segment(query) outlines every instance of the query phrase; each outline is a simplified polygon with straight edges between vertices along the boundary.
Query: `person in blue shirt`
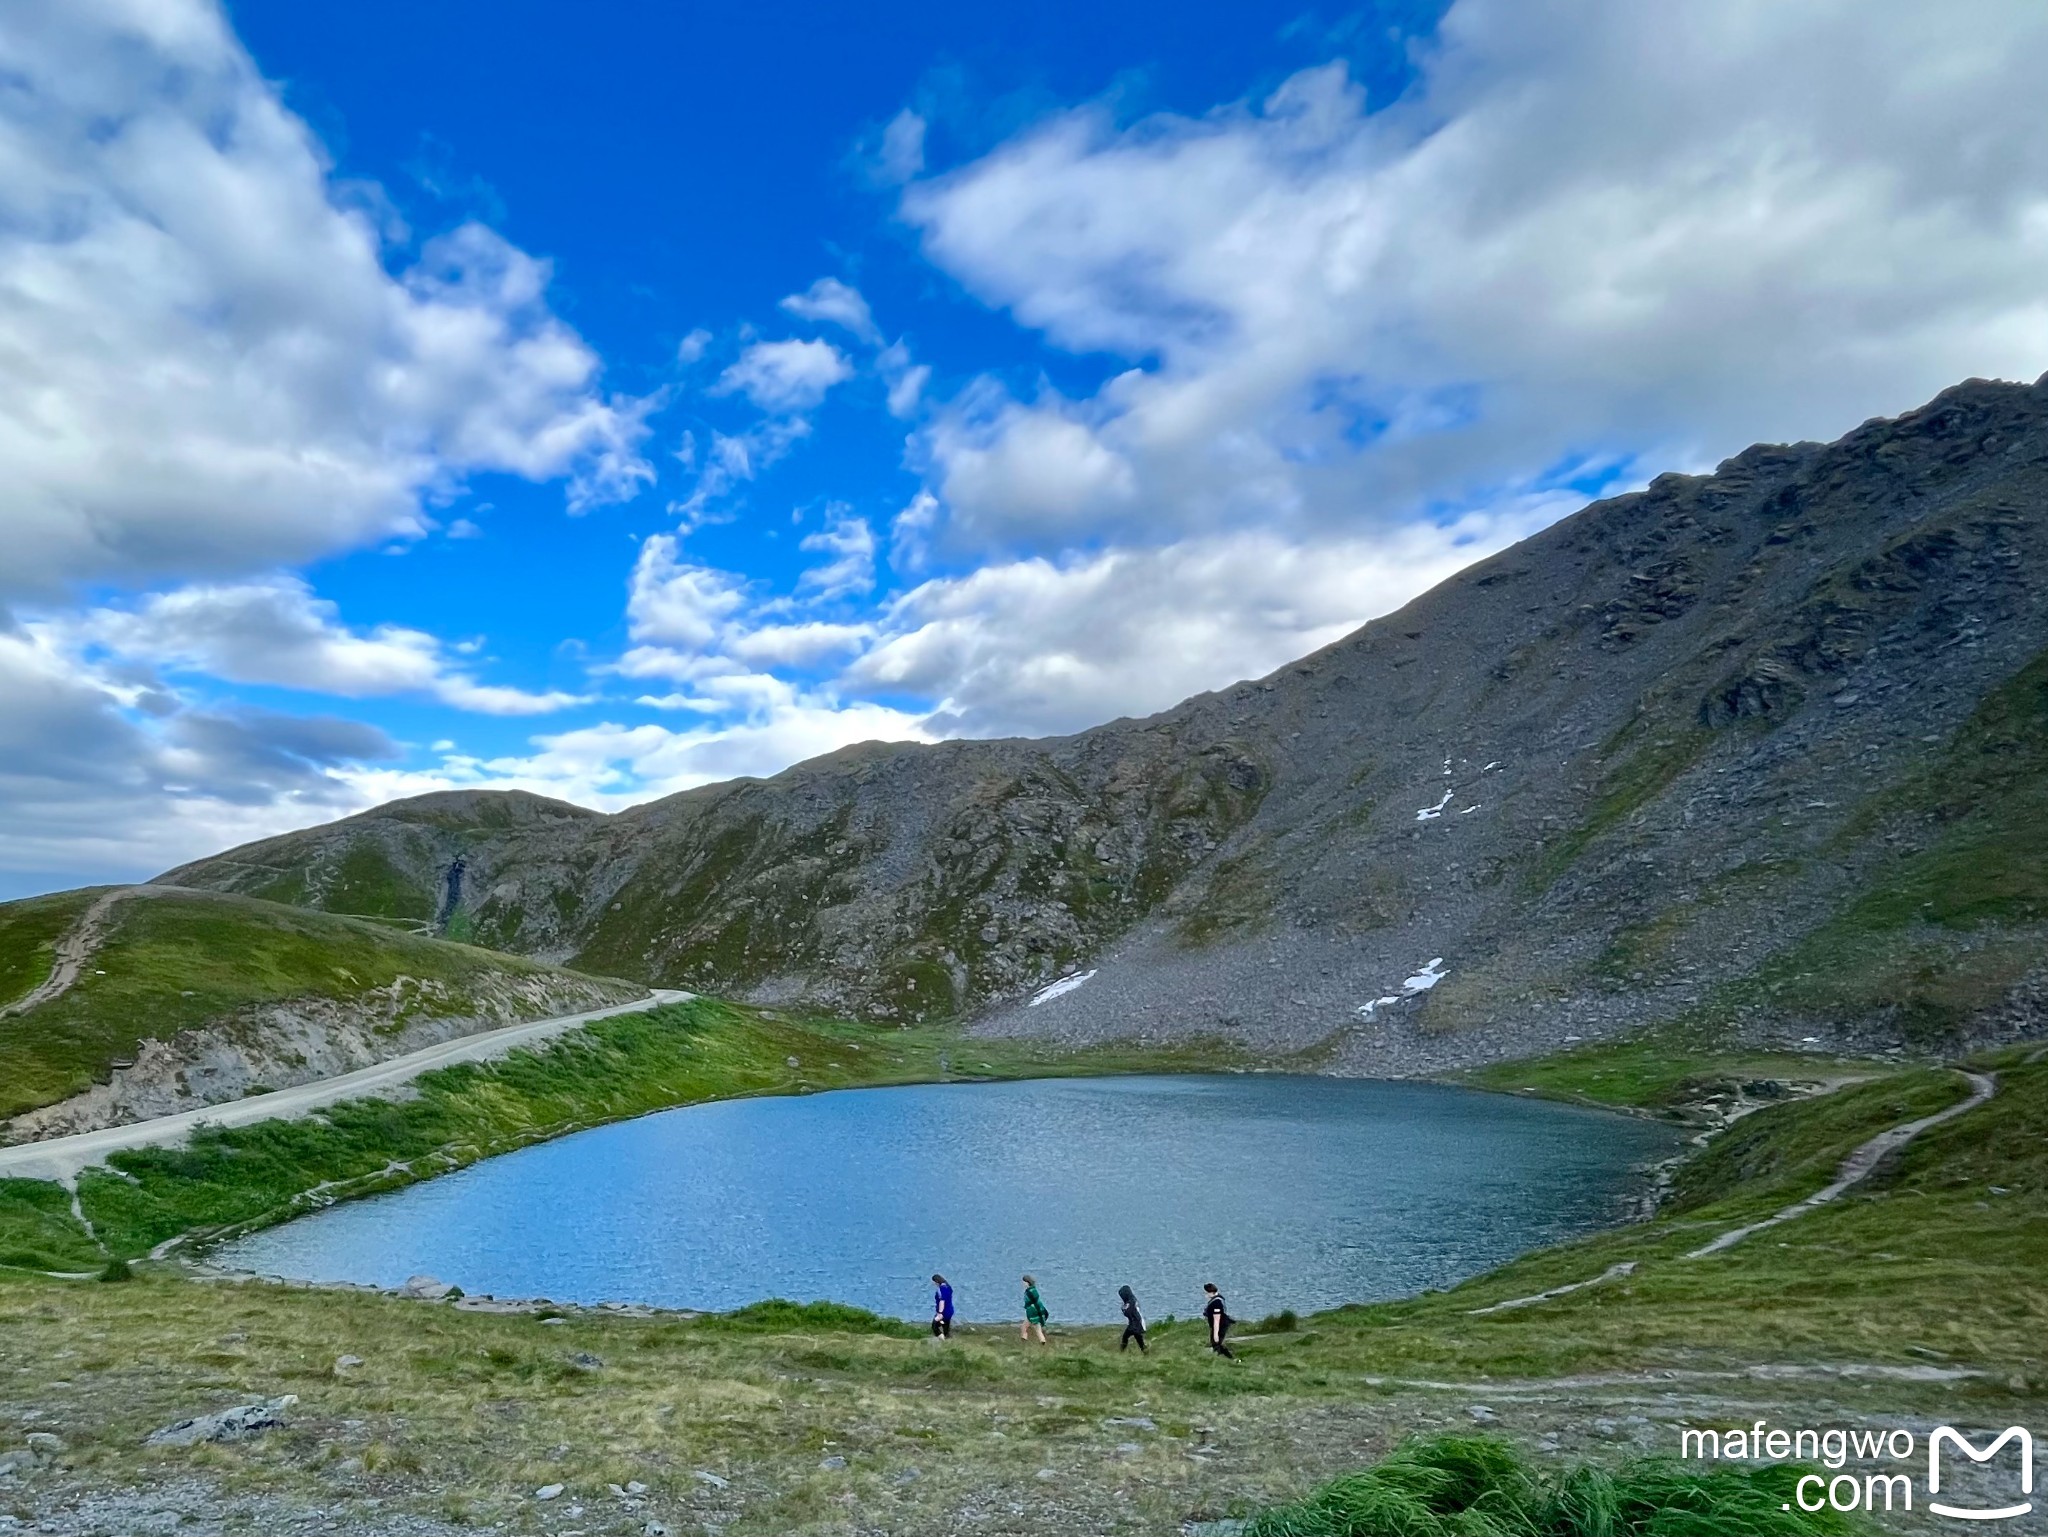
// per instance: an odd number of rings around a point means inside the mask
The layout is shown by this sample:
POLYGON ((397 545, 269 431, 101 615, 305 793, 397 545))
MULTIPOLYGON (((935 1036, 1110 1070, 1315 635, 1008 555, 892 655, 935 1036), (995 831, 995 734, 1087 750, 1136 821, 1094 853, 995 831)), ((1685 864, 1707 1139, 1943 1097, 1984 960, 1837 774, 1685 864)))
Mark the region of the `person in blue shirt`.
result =
POLYGON ((943 1276, 935 1273, 931 1278, 935 1288, 934 1299, 934 1313, 932 1321, 932 1333, 935 1337, 950 1338, 951 1326, 955 1311, 953 1289, 943 1276))

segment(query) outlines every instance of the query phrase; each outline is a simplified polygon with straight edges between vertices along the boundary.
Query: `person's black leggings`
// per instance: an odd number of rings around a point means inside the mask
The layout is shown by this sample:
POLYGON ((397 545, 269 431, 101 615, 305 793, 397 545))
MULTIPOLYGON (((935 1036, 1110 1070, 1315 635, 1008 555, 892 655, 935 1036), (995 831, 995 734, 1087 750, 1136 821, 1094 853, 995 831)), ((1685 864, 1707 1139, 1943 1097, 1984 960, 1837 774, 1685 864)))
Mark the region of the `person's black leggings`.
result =
POLYGON ((1221 1323, 1212 1330, 1211 1347, 1214 1352, 1227 1358, 1234 1359, 1234 1355, 1225 1342, 1225 1338, 1229 1327, 1229 1323, 1221 1323))
POLYGON ((1127 1324, 1120 1343, 1120 1353, 1126 1349, 1131 1342, 1135 1341, 1143 1354, 1147 1352, 1145 1331, 1136 1324, 1127 1324))
POLYGON ((943 1316, 935 1316, 932 1322, 932 1332, 935 1337, 950 1338, 951 1319, 943 1316))

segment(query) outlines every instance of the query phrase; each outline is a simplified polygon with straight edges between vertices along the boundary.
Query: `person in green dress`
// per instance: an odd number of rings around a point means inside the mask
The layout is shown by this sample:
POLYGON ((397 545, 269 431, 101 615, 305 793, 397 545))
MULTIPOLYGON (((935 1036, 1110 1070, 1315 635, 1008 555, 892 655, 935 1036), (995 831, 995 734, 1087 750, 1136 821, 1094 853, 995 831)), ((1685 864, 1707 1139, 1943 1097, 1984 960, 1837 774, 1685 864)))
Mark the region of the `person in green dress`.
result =
POLYGON ((1023 1339, 1029 1342, 1035 1329, 1039 1344, 1047 1343, 1044 1326, 1049 1317, 1049 1312, 1042 1299, 1034 1278, 1026 1273, 1022 1278, 1025 1286, 1024 1301, 1024 1317, 1020 1332, 1023 1339))

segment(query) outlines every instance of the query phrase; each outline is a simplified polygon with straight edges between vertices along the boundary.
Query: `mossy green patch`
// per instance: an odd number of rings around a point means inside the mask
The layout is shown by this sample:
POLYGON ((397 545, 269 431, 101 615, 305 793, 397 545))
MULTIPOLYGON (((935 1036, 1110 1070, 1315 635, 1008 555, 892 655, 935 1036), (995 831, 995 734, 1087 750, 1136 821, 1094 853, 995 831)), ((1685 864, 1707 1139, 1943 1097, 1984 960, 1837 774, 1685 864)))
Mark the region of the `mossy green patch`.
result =
POLYGON ((1592 1043, 1542 1057, 1498 1063, 1462 1074, 1463 1081, 1504 1092, 1525 1092, 1586 1103, 1664 1113, 1676 1112, 1714 1095, 1750 1085, 1757 1094, 1775 1094, 1790 1084, 1839 1081, 1891 1072, 1887 1064, 1832 1055, 1770 1052, 1731 1053, 1672 1028, 1622 1040, 1592 1043))
POLYGON ((1262 858, 1267 850, 1256 847, 1239 851, 1216 862, 1209 872, 1202 894, 1174 926, 1175 937, 1188 948, 1203 948, 1259 933, 1271 925, 1275 913, 1276 885, 1273 873, 1262 858))
POLYGON ((433 896, 404 874, 375 842, 365 839, 353 840, 329 873, 322 907, 329 912, 347 915, 429 921, 435 916, 433 896))
POLYGON ((1646 723, 1628 725, 1600 748, 1600 758, 1608 764, 1592 804, 1580 821, 1542 850, 1530 868, 1524 882, 1532 895, 1547 890, 1595 841, 1650 803, 1702 757, 1716 734, 1701 726, 1675 727, 1646 723))
POLYGON ((1678 1169, 1665 1210, 1678 1214, 1718 1202, 1741 1200, 1767 1212, 1832 1180, 1844 1152, 1885 1130, 1943 1110, 1968 1094, 1968 1085, 1959 1073, 1940 1069, 1922 1069, 1887 1075, 1877 1081, 1847 1087, 1812 1101, 1774 1105, 1752 1113, 1713 1138, 1707 1150, 1678 1169))

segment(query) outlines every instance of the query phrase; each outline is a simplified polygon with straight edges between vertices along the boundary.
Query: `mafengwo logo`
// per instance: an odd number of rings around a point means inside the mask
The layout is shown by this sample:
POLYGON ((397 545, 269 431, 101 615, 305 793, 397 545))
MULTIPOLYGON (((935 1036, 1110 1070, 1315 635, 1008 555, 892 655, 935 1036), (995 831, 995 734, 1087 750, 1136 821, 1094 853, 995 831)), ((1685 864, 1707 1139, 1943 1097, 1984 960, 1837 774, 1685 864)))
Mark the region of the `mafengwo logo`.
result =
POLYGON ((2009 1443, 2017 1441, 2019 1460, 2018 1491, 2025 1496, 2031 1496, 2033 1489, 2033 1444, 2029 1431, 2021 1427, 2010 1427, 1981 1451, 1952 1427, 1940 1426, 1931 1433, 1928 1443, 1928 1510, 1933 1514, 1954 1519, 1981 1521, 2010 1519, 2028 1514, 2033 1507, 2030 1498, 1996 1508, 1952 1506, 1930 1498, 1941 1493, 1944 1445, 1951 1446, 1977 1464, 1988 1463, 2009 1443))
POLYGON ((1842 1514, 1924 1510, 1929 1515, 1957 1522, 1997 1522, 2025 1516, 2033 1511, 2033 1439, 2026 1427, 2012 1426, 1994 1436, 1982 1431, 1982 1444, 1949 1425, 1938 1426, 1927 1436, 1924 1503, 1909 1471, 1920 1445, 1909 1428, 1800 1430, 1772 1427, 1760 1419, 1751 1427, 1720 1431, 1687 1428, 1680 1433, 1681 1457, 1751 1462, 1761 1459, 1817 1462, 1827 1471, 1801 1473, 1787 1506, 1815 1514, 1827 1509, 1842 1514))

